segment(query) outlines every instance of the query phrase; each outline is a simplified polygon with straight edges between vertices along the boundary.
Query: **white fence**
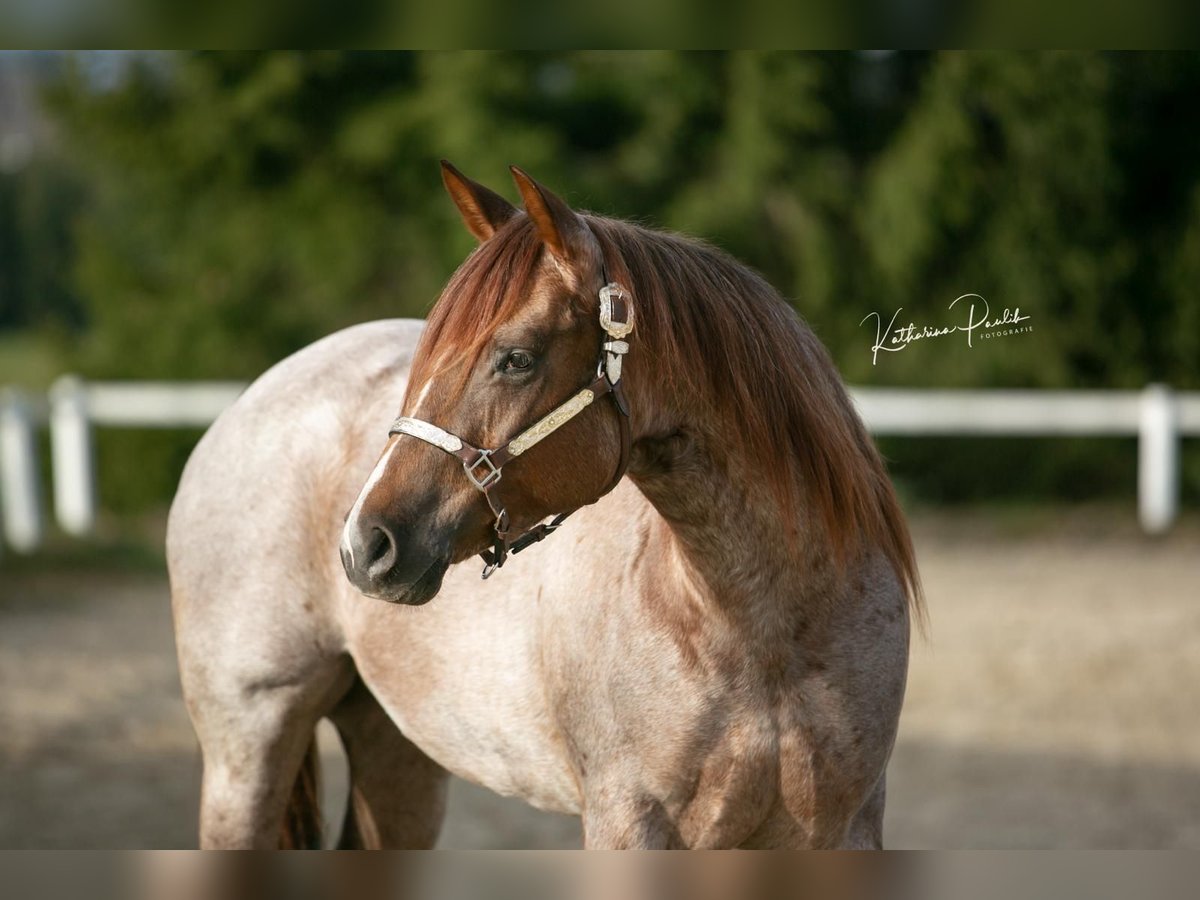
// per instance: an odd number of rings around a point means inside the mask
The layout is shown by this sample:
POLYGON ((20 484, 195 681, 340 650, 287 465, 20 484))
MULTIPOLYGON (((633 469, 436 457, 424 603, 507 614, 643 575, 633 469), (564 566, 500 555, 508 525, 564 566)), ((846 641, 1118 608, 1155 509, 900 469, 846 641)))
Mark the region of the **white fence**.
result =
POLYGON ((36 434, 43 424, 49 425, 54 509, 57 522, 66 534, 88 536, 95 524, 97 494, 92 433, 96 427, 131 428, 207 427, 243 391, 245 384, 233 382, 171 383, 141 382, 85 382, 73 376, 63 376, 52 387, 47 398, 36 400, 11 390, 0 392, 0 510, 5 540, 17 552, 30 553, 40 545, 44 532, 36 434))
MULTIPOLYGON (((1136 436, 1138 440, 1138 512, 1143 529, 1153 534, 1167 531, 1177 515, 1179 490, 1179 442, 1183 436, 1200 436, 1200 393, 1176 393, 1158 384, 1139 391, 970 391, 858 388, 851 392, 871 432, 882 435, 1039 436, 1136 436)), ((11 390, 0 393, 0 509, 5 540, 16 551, 30 553, 40 545, 44 531, 37 449, 37 429, 47 423, 50 431, 54 514, 62 530, 83 537, 95 527, 96 491, 92 432, 95 427, 132 428, 205 427, 244 390, 241 383, 85 382, 68 375, 55 383, 45 400, 35 400, 11 390)))

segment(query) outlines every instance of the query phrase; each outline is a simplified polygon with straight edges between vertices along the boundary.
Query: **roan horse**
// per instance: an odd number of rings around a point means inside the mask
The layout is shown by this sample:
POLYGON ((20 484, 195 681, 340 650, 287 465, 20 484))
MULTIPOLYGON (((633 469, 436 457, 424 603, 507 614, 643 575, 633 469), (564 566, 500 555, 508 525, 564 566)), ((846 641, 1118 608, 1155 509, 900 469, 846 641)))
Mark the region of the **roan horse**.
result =
POLYGON ((200 843, 213 848, 319 844, 312 736, 322 716, 335 723, 347 753, 352 787, 341 842, 347 846, 429 846, 438 837, 448 772, 547 809, 581 814, 587 847, 879 847, 888 762, 907 678, 910 609, 919 613, 919 586, 910 537, 883 465, 822 345, 770 286, 738 262, 702 243, 579 212, 514 167, 524 211, 443 163, 443 180, 479 246, 452 277, 426 323, 386 320, 351 328, 308 347, 266 373, 210 429, 188 462, 169 520, 168 553, 183 690, 204 754, 200 843), (491 476, 490 466, 452 444, 494 449, 525 430, 607 373, 621 342, 602 328, 599 294, 611 279, 624 301, 616 324, 633 319, 619 397, 596 399, 491 476), (470 556, 498 551, 551 514, 574 511, 561 528, 484 582, 470 556), (596 503, 626 462, 628 476, 596 503), (403 415, 377 456, 398 407, 403 415))

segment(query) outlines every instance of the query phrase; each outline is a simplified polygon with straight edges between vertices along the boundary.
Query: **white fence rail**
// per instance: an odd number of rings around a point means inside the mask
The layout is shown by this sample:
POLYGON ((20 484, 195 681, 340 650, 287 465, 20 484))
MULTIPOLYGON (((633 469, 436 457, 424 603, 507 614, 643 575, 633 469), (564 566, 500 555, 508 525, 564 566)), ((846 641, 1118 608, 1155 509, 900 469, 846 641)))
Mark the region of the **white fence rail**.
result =
MULTIPOLYGON (((871 432, 882 435, 1039 436, 1129 436, 1138 438, 1138 512, 1143 529, 1153 534, 1167 531, 1177 515, 1179 492, 1179 442, 1184 437, 1200 436, 1200 393, 1176 393, 1158 384, 1139 391, 1077 391, 941 390, 856 388, 851 393, 871 432)), ((56 381, 45 400, 37 401, 12 390, 0 392, 0 521, 6 543, 18 552, 30 553, 40 545, 44 531, 36 433, 43 424, 49 425, 55 518, 66 533, 83 537, 95 526, 96 490, 92 432, 95 427, 130 428, 205 427, 245 389, 242 383, 85 382, 70 375, 56 381)))
POLYGON ((996 390, 962 391, 862 388, 851 391, 867 426, 876 434, 909 435, 1042 436, 1136 436, 1138 440, 1138 514, 1143 529, 1149 533, 1165 533, 1177 517, 1179 497, 1179 443, 1182 436, 1200 436, 1200 393, 1176 393, 1162 385, 1150 385, 1140 391, 1092 391, 996 390))

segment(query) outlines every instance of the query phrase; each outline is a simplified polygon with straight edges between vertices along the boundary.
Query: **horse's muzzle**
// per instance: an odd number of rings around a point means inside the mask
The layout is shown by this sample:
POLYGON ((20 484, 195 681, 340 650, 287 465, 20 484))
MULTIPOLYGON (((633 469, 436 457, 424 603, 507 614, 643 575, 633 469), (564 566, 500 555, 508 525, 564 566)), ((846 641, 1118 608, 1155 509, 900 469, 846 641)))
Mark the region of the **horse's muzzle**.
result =
POLYGON ((449 563, 449 554, 436 552, 414 540, 407 540, 386 522, 369 520, 355 523, 344 532, 340 548, 342 564, 348 578, 355 588, 368 597, 406 605, 422 605, 437 595, 449 563))

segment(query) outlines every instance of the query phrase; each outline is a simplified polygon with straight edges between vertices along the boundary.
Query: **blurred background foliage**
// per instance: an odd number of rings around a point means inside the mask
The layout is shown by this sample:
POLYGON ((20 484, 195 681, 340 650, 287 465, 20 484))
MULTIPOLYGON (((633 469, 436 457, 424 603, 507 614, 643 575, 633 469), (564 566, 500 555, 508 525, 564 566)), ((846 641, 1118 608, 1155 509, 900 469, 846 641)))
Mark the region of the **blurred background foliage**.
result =
MULTIPOLYGON (((762 271, 813 325, 850 383, 953 387, 1139 388, 1151 381, 1200 388, 1200 55, 1096 53, 490 52, 222 52, 26 55, 21 65, 36 72, 43 138, 27 153, 0 127, 0 381, 37 383, 45 372, 71 370, 96 378, 251 378, 280 358, 342 326, 384 316, 423 316, 472 243, 442 191, 436 161, 443 157, 511 197, 507 165, 518 163, 578 206, 704 237, 762 271), (871 361, 867 313, 904 309, 901 321, 944 323, 950 301, 970 291, 1031 316, 1035 332, 972 348, 950 338, 871 361)), ((1133 441, 896 440, 883 447, 909 495, 940 502, 981 498, 1133 495, 1133 441)), ((168 498, 195 435, 103 434, 103 500, 112 508, 142 507, 168 498)), ((1200 493, 1200 469, 1190 451, 1184 480, 1189 495, 1200 493)))

